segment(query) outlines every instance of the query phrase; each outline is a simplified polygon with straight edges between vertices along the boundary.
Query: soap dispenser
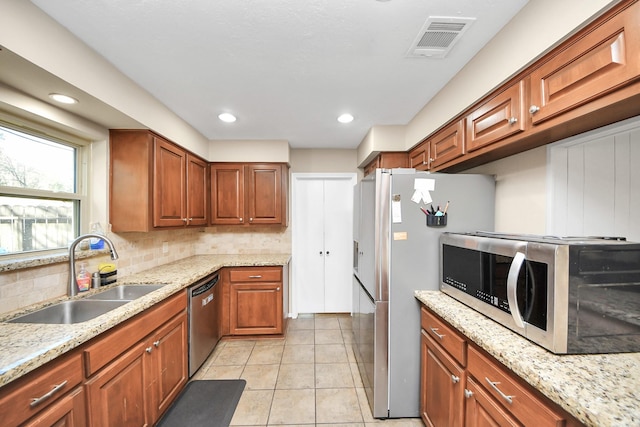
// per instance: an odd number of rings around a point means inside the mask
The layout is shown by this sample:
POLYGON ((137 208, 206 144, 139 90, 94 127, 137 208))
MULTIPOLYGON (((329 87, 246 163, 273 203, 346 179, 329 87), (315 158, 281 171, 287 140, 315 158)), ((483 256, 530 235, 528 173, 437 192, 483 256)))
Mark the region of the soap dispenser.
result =
POLYGON ((76 276, 76 282, 78 287, 78 291, 81 292, 88 291, 90 287, 91 281, 91 277, 86 268, 86 263, 82 262, 79 266, 79 270, 76 276))

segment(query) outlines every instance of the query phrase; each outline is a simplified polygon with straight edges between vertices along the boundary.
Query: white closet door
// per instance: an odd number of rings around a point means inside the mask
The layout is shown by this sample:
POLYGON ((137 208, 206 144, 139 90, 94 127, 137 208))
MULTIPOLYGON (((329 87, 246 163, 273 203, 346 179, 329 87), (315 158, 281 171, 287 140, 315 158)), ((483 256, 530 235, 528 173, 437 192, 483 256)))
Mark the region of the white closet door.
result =
POLYGON ((324 183, 325 237, 325 312, 351 312, 351 293, 353 269, 353 183, 349 180, 326 179, 324 183))
POLYGON ((325 304, 324 293, 324 226, 324 180, 310 179, 297 179, 295 183, 296 196, 294 216, 295 220, 294 251, 292 258, 295 268, 294 284, 296 297, 298 305, 297 311, 301 313, 312 313, 323 312, 325 304))
POLYGON ((353 259, 353 187, 355 183, 355 174, 346 174, 332 177, 312 176, 307 177, 295 176, 307 174, 293 174, 294 203, 292 220, 293 234, 293 247, 292 260, 293 270, 292 285, 295 301, 294 313, 351 312, 351 287, 353 259))

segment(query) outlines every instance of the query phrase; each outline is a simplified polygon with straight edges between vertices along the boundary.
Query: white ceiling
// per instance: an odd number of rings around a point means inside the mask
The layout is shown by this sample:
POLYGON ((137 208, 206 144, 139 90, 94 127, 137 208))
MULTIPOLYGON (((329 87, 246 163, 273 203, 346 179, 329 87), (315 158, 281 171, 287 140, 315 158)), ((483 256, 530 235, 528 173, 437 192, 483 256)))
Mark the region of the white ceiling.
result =
POLYGON ((209 139, 216 140, 251 139, 287 139, 293 148, 356 148, 373 125, 404 125, 526 4, 527 0, 235 0, 228 1, 212 0, 31 0, 40 8, 86 43, 209 139), (473 17, 477 19, 444 59, 410 58, 406 54, 429 16, 473 17), (217 120, 220 112, 231 112, 239 119, 232 125, 217 120), (335 119, 345 111, 354 114, 355 120, 346 126, 335 119))

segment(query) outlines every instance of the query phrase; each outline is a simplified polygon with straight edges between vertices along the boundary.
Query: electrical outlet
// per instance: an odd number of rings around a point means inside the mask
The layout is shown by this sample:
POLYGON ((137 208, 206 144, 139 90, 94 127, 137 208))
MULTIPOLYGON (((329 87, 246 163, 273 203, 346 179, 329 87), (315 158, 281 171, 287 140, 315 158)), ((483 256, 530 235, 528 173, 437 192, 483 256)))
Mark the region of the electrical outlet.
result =
POLYGON ((162 253, 165 254, 169 252, 169 249, 168 242, 163 242, 162 247, 162 253))

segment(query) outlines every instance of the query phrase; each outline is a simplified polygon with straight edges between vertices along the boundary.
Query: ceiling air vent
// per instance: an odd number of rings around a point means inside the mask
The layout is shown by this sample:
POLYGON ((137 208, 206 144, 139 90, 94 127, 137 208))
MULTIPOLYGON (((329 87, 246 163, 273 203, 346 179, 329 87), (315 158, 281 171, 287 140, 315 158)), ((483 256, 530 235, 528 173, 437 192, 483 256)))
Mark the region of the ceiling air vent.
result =
POLYGON ((445 17, 429 17, 420 31, 406 57, 421 57, 444 58, 447 54, 475 20, 475 18, 445 17))

